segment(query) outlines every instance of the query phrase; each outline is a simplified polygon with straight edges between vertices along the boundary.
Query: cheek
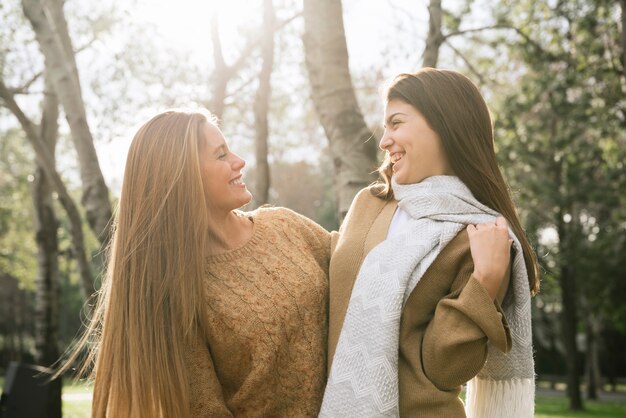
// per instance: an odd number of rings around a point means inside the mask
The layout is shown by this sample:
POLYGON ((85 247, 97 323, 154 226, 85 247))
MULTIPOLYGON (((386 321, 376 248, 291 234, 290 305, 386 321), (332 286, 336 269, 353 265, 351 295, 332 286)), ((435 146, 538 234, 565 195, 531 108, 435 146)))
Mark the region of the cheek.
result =
POLYGON ((213 194, 216 193, 218 188, 219 188, 220 178, 218 171, 213 167, 205 167, 201 172, 202 176, 203 188, 206 196, 209 197, 213 194))

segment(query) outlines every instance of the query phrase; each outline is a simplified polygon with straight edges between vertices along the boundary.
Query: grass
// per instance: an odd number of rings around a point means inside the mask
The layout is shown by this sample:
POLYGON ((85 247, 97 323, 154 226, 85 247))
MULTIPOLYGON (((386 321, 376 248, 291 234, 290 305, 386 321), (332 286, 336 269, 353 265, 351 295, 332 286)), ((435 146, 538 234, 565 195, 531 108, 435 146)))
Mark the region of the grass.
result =
POLYGON ((64 418, 87 418, 91 416, 91 398, 86 396, 90 394, 92 390, 91 386, 85 383, 79 383, 66 379, 63 388, 63 403, 62 405, 64 418))
MULTIPOLYGON (((535 408, 536 409, 535 418, 565 418, 569 417, 584 418, 621 418, 626 417, 626 403, 615 403, 607 401, 585 401, 585 406, 586 410, 581 412, 572 412, 568 410, 568 400, 564 397, 557 397, 537 396, 535 408)), ((90 416, 91 408, 91 404, 89 400, 64 400, 63 404, 64 418, 85 418, 90 416)), ((83 385, 64 386, 64 394, 89 392, 89 388, 83 385)))
POLYGON ((535 418, 564 418, 568 417, 585 418, 621 418, 626 417, 626 403, 621 403, 606 401, 594 401, 586 400, 584 403, 586 411, 574 412, 568 410, 568 399, 565 397, 536 397, 535 414, 535 418))

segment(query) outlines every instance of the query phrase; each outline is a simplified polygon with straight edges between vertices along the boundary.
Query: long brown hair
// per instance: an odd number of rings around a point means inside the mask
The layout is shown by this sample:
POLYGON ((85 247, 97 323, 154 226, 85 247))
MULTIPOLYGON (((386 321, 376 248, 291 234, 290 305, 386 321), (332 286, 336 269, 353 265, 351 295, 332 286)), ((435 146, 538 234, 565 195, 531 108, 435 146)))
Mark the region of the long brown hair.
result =
MULTIPOLYGON (((522 246, 529 279, 531 293, 535 294, 539 288, 539 275, 535 254, 526 237, 506 183, 497 164, 494 147, 493 128, 489 110, 477 87, 465 76, 455 71, 430 68, 425 68, 413 74, 401 74, 395 77, 387 88, 385 98, 387 102, 395 99, 400 100, 412 106, 422 114, 439 137, 453 172, 467 185, 477 200, 498 212, 506 218, 522 246)), ((378 196, 385 199, 393 199, 393 191, 391 187, 392 165, 387 155, 378 170, 383 182, 376 190, 378 196)))
POLYGON ((202 145, 204 124, 216 122, 206 111, 167 111, 152 118, 140 128, 133 140, 128 154, 107 268, 88 329, 74 350, 72 361, 85 347, 90 351, 82 370, 93 367, 94 386, 92 417, 185 417, 190 415, 189 389, 184 356, 185 345, 202 336, 206 329, 202 280, 207 244, 208 216, 201 175, 199 149, 202 145))

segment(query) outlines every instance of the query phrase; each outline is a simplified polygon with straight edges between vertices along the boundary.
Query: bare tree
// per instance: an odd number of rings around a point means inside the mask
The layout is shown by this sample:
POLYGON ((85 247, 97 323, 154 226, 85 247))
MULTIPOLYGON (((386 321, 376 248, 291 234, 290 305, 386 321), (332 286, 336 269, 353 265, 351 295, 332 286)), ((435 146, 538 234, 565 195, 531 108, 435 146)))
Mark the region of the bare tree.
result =
POLYGON ((223 54, 221 40, 219 33, 219 21, 217 11, 211 16, 211 40, 213 48, 213 59, 215 67, 213 72, 212 95, 209 106, 209 110, 221 120, 224 110, 228 83, 235 73, 243 66, 246 57, 242 54, 236 62, 230 66, 226 64, 223 54))
POLYGON ((221 119, 223 115, 225 107, 225 103, 228 96, 228 85, 233 78, 239 73, 256 49, 262 44, 266 42, 266 37, 281 29, 300 15, 299 13, 281 21, 276 21, 275 17, 272 18, 272 26, 270 27, 264 23, 263 31, 265 35, 261 37, 255 36, 250 36, 245 47, 241 51, 239 55, 232 64, 227 64, 224 58, 219 30, 219 19, 216 11, 211 17, 211 39, 213 50, 213 59, 215 68, 212 75, 212 96, 208 105, 211 112, 216 116, 221 119))
POLYGON ((259 77, 259 87, 256 94, 254 104, 254 111, 256 135, 255 142, 256 168, 255 173, 256 181, 254 197, 255 203, 259 206, 268 202, 269 197, 270 177, 270 173, 268 161, 268 138, 269 134, 268 119, 268 115, 271 92, 271 79, 274 57, 274 37, 275 13, 272 0, 263 0, 263 31, 261 43, 262 59, 262 65, 259 77))
POLYGON ((429 29, 424 50, 422 66, 425 67, 436 67, 437 65, 440 47, 445 39, 442 33, 441 27, 442 25, 442 11, 441 0, 431 0, 428 7, 429 15, 429 29))
POLYGON ((109 226, 112 216, 111 204, 109 200, 109 192, 103 177, 95 149, 92 135, 88 123, 80 86, 74 51, 63 10, 63 0, 22 0, 23 11, 33 28, 41 51, 45 59, 45 65, 64 111, 78 156, 82 186, 82 203, 86 210, 88 223, 100 241, 106 245, 110 238, 110 230, 109 226))
POLYGON ((81 218, 78 208, 68 191, 55 166, 54 158, 49 145, 42 135, 44 131, 28 118, 15 100, 13 91, 22 89, 9 89, 0 77, 0 96, 3 100, 5 105, 17 119, 25 133, 26 137, 34 149, 37 163, 45 175, 47 180, 57 194, 60 202, 67 214, 69 221, 73 252, 77 262, 81 279, 81 288, 83 297, 85 301, 94 291, 94 282, 87 256, 81 218))
POLYGON ((312 99, 317 113, 329 141, 335 171, 334 175, 338 206, 338 219, 343 219, 356 193, 375 179, 372 174, 377 164, 376 142, 362 115, 354 90, 348 64, 348 54, 343 21, 341 0, 304 0, 305 33, 303 37, 306 63, 310 82, 312 99))
POLYGON ((620 38, 622 50, 622 71, 625 78, 626 76, 626 0, 620 0, 621 18, 621 34, 620 38))
MULTIPOLYGON (((50 366, 59 359, 59 318, 60 292, 58 254, 58 225, 53 204, 53 188, 48 180, 44 170, 40 165, 36 164, 35 178, 32 191, 35 215, 35 231, 37 247, 38 269, 36 284, 35 322, 36 357, 39 365, 50 366)), ((58 127, 59 106, 57 98, 52 87, 50 79, 46 77, 46 84, 42 106, 42 115, 39 129, 41 138, 48 148, 47 151, 54 162, 58 127)), ((49 387, 57 392, 50 397, 50 401, 47 407, 50 416, 61 417, 61 385, 57 384, 49 387)))
POLYGON ((590 310, 586 318, 585 323, 586 355, 586 373, 587 381, 586 389, 587 399, 598 400, 598 391, 601 387, 600 349, 602 323, 601 316, 590 310))

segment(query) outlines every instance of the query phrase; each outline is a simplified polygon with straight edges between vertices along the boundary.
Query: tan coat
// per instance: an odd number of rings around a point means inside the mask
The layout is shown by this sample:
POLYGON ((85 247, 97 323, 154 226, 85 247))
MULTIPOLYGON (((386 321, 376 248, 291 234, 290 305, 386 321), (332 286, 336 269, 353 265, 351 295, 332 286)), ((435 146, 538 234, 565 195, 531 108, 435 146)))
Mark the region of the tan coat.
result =
MULTIPOLYGON (((473 266, 467 233, 464 229, 443 250, 426 272, 409 297, 403 310, 400 327, 399 358, 399 384, 400 412, 402 417, 465 417, 465 412, 459 396, 462 385, 476 375, 483 366, 487 355, 487 342, 506 352, 511 345, 507 324, 500 310, 477 280, 472 276, 473 266)), ((362 262, 371 249, 384 240, 397 205, 395 200, 385 201, 372 195, 369 189, 364 189, 355 198, 338 234, 333 237, 333 249, 330 265, 329 345, 328 362, 330 368, 355 280, 362 262)))

